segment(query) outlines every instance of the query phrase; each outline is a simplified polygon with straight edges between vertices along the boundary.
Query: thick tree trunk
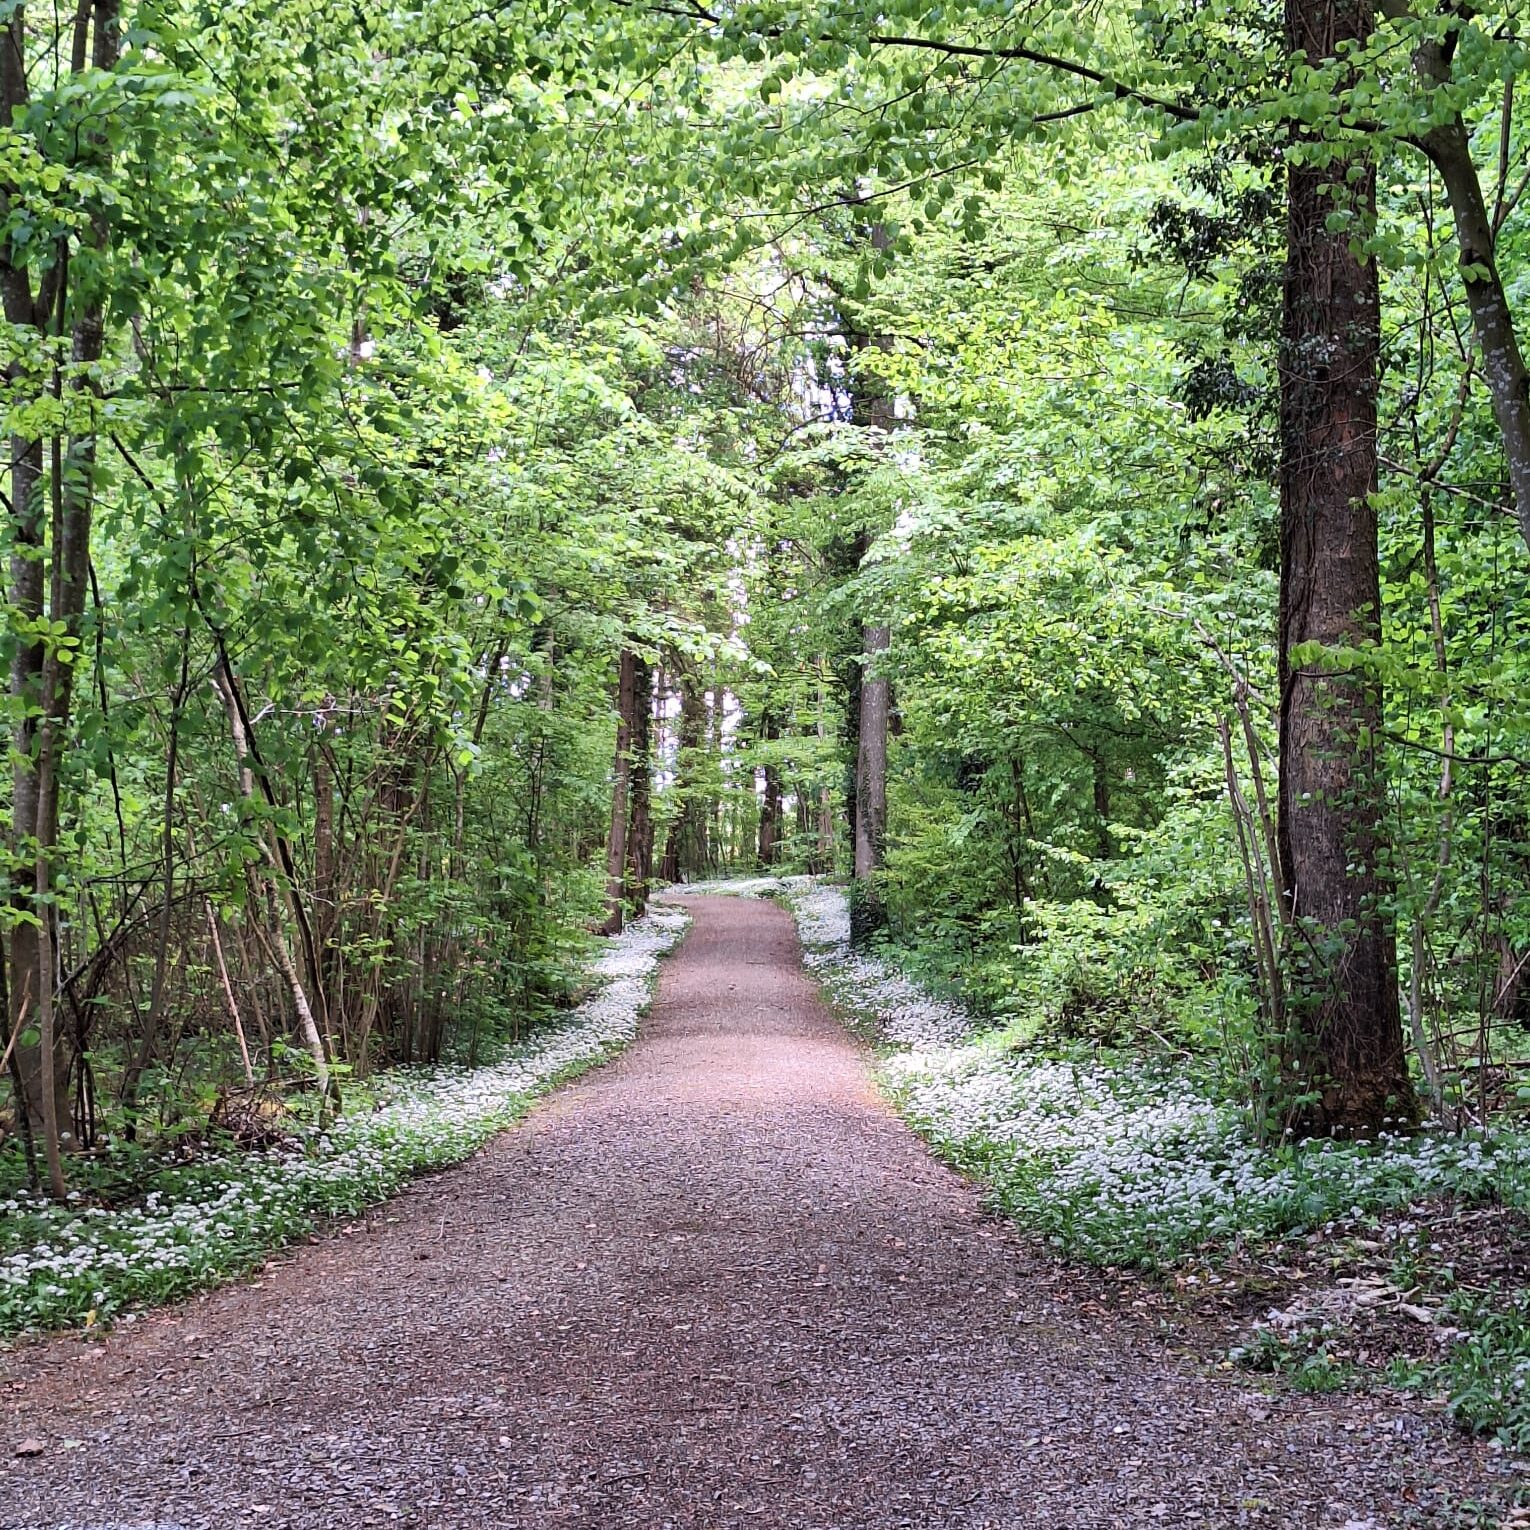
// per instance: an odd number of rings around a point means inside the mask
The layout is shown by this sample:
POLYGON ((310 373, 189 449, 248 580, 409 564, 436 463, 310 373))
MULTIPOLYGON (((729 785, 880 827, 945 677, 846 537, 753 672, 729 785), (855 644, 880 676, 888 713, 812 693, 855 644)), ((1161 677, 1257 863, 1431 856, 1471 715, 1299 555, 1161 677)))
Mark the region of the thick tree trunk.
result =
POLYGON ((763 773, 763 788, 757 838, 757 859, 762 867, 773 867, 780 862, 782 807, 783 794, 779 769, 774 766, 765 766, 763 773))
MULTIPOLYGON (((857 799, 853 871, 858 880, 871 877, 882 865, 886 823, 887 723, 891 689, 885 676, 864 676, 860 689, 860 720, 856 777, 857 799)), ((889 647, 889 630, 885 625, 866 628, 865 643, 868 660, 872 662, 889 647)))
MULTIPOLYGON (((1319 651, 1367 648, 1380 637, 1380 582, 1375 509, 1379 294, 1376 266, 1352 254, 1349 234, 1327 229, 1336 205, 1326 186, 1345 186, 1361 219, 1374 209, 1374 167, 1293 165, 1289 174, 1289 242, 1282 343, 1279 846, 1294 934, 1289 960, 1292 1012, 1300 1029, 1292 1060, 1314 1097, 1300 1112, 1305 1130, 1370 1132, 1415 1112, 1403 1050, 1393 928, 1384 905, 1384 786, 1375 744, 1382 719, 1380 683, 1361 665, 1319 651)), ((1369 35, 1370 0, 1287 0, 1288 45, 1315 60, 1369 35)))
POLYGON ((619 659, 616 705, 617 722, 610 819, 607 846, 607 913, 600 932, 606 935, 618 935, 624 927, 625 907, 624 889, 629 825, 629 796, 634 702, 636 691, 636 657, 624 648, 619 659))
MULTIPOLYGON (((35 870, 40 827, 37 747, 42 705, 43 644, 39 641, 18 642, 13 657, 9 688, 17 717, 12 729, 12 855, 14 885, 10 897, 13 910, 23 918, 13 925, 9 943, 9 1032, 20 1035, 13 1058, 26 1120, 43 1136, 48 1118, 60 1123, 68 1118, 66 1035, 56 1029, 50 1058, 44 1059, 37 1023, 43 969, 36 922, 40 916, 35 870)), ((40 621, 44 613, 44 511, 39 490, 41 443, 14 439, 11 454, 12 541, 9 603, 16 623, 40 621)))

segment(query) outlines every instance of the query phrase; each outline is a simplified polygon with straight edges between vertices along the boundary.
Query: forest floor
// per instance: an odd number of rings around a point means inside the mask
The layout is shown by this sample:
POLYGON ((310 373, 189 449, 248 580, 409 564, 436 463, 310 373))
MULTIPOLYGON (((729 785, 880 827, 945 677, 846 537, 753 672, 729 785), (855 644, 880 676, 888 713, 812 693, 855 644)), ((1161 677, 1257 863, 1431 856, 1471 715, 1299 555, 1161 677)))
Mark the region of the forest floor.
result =
POLYGON ((692 933, 666 965, 642 1037, 618 1061, 559 1093, 470 1163, 420 1183, 375 1213, 270 1264, 261 1275, 100 1337, 45 1340, 0 1356, 0 1525, 6 1530, 388 1526, 812 1530, 1017 1530, 1021 1527, 1280 1526, 1314 1530, 1499 1523, 1467 1507, 1508 1489, 1502 1456, 1451 1431, 1436 1413, 1400 1397, 1271 1393, 1172 1350, 1129 1282, 1073 1271, 983 1212, 977 1191, 938 1163, 875 1095, 867 1054, 833 1019, 801 965, 791 917, 766 901, 696 898, 692 933))

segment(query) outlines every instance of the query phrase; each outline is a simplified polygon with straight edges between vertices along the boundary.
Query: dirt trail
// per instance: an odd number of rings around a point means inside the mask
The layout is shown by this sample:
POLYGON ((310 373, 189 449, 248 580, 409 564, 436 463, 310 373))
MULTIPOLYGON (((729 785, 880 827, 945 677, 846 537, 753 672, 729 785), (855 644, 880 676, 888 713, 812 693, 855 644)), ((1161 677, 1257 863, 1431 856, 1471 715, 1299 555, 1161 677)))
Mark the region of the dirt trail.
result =
POLYGON ((790 919, 768 903, 697 898, 695 929, 666 969, 642 1039, 618 1062, 557 1096, 470 1165, 420 1184, 349 1236, 332 1237, 272 1266, 257 1284, 226 1289, 93 1343, 65 1339, 0 1357, 0 1524, 5 1530, 385 1526, 814 1530, 1281 1525, 1309 1529, 1430 1523, 1440 1474, 1469 1485, 1489 1460, 1418 1416, 1367 1400, 1275 1398, 1178 1368, 1131 1314, 1087 1306, 1047 1262, 982 1215, 974 1191, 938 1165, 873 1096, 863 1053, 839 1030, 801 969, 790 919), (47 1439, 43 1456, 10 1458, 23 1436, 47 1439))

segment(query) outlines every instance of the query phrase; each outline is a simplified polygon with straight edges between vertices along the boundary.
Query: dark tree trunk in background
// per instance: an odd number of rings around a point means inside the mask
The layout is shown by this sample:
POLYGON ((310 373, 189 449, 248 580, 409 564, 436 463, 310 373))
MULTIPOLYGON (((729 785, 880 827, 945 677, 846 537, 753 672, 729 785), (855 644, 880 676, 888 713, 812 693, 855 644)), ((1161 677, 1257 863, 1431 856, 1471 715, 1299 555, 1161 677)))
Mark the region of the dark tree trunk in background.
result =
POLYGON ((681 677, 681 707, 679 741, 679 784, 682 790, 682 806, 676 829, 676 857, 677 879, 705 873, 709 858, 707 812, 696 777, 702 746, 707 713, 698 678, 692 669, 686 668, 681 677))
POLYGON ((860 688, 860 722, 857 754, 854 865, 855 886, 852 901, 852 940, 859 944, 886 923, 885 909, 875 880, 884 863, 887 816, 887 746, 891 697, 889 679, 872 668, 889 647, 891 630, 884 623, 865 627, 865 648, 868 670, 862 676, 860 688))
MULTIPOLYGON (((722 869, 731 849, 728 837, 724 834, 722 794, 715 789, 715 776, 708 783, 706 800, 702 816, 703 830, 699 865, 710 875, 722 869)), ((714 672, 713 684, 704 692, 706 759, 720 769, 725 745, 724 725, 727 694, 723 686, 720 661, 714 672)))
MULTIPOLYGON (((763 796, 761 801, 757 841, 757 859, 760 867, 770 867, 779 863, 782 825, 782 784, 780 767, 773 763, 766 763, 763 768, 763 796)), ((773 742, 779 739, 780 729, 774 715, 768 711, 761 717, 760 734, 762 742, 773 742)))
POLYGON ((679 854, 679 819, 672 821, 666 833, 664 849, 660 858, 657 875, 660 882, 673 883, 680 881, 679 854))
MULTIPOLYGON (((845 757, 843 776, 843 827, 850 850, 851 868, 853 873, 858 807, 861 712, 861 692, 863 666, 860 655, 864 644, 864 633, 857 622, 846 641, 848 656, 840 668, 843 677, 845 704, 842 728, 845 757)), ((863 534, 856 539, 846 574, 853 575, 870 541, 863 534)))
MULTIPOLYGON (((1282 342, 1279 851, 1292 924, 1289 970, 1291 1009, 1299 1029, 1290 1061, 1317 1098, 1301 1112, 1300 1126, 1318 1132, 1369 1132, 1413 1111, 1401 1031, 1394 934, 1385 903, 1384 783, 1376 752, 1382 700, 1380 682, 1361 669, 1303 651, 1304 644, 1353 648, 1379 640, 1381 608, 1376 514, 1379 291, 1375 261, 1357 259, 1349 245, 1365 231, 1329 232, 1327 221, 1340 205, 1322 187, 1343 186, 1361 220, 1375 209, 1374 167, 1339 163, 1320 168, 1296 164, 1289 172, 1289 241, 1282 342)), ((1370 0, 1287 0, 1288 45, 1314 59, 1333 56, 1342 44, 1369 36, 1370 0)))
POLYGON ((617 722, 610 819, 607 849, 607 913, 600 932, 606 935, 618 935, 624 926, 631 759, 637 664, 636 656, 624 649, 619 658, 616 702, 617 722))
POLYGON ((630 815, 628 835, 626 880, 628 905, 633 915, 639 917, 646 912, 652 873, 653 828, 651 815, 653 736, 653 667, 644 660, 635 658, 631 722, 630 815))

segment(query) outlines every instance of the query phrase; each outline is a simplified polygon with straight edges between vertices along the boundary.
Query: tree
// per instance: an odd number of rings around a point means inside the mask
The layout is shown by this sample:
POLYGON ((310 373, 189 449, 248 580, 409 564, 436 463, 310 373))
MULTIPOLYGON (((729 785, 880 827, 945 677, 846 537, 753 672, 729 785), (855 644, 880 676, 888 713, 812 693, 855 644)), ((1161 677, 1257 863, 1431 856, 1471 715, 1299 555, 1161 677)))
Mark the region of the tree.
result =
MULTIPOLYGON (((1302 153, 1288 174, 1288 237, 1282 342, 1279 853, 1283 895, 1297 934, 1290 949, 1301 1034, 1295 1041, 1299 1076, 1317 1091, 1306 1120, 1322 1130, 1374 1130, 1414 1114, 1400 1024, 1394 940, 1383 877, 1385 790, 1377 745, 1382 716, 1381 684, 1368 660, 1380 637, 1381 597, 1375 508, 1377 404, 1380 305, 1376 263, 1353 249, 1375 217, 1375 169, 1365 161, 1302 153), (1329 187, 1345 188, 1337 207, 1329 187)), ((1371 23, 1368 0, 1292 0, 1287 12, 1290 50, 1315 59, 1366 41, 1371 23)))
POLYGON ((612 935, 620 933, 624 923, 628 867, 628 848, 633 769, 633 739, 636 728, 635 717, 639 703, 637 657, 629 648, 623 647, 619 657, 615 705, 617 720, 607 852, 606 911, 601 933, 612 935))

